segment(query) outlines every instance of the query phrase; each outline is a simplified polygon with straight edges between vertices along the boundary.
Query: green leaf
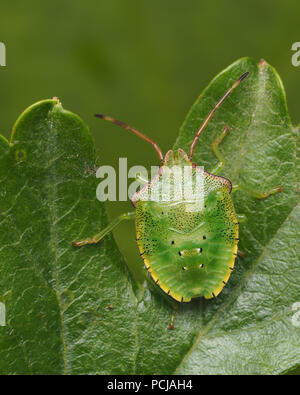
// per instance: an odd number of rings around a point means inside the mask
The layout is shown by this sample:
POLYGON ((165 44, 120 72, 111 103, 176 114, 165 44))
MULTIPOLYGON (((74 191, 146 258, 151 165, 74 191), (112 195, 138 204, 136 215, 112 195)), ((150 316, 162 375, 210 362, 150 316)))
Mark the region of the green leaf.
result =
POLYGON ((36 104, 23 113, 14 127, 11 144, 1 138, 0 153, 0 180, 1 184, 0 219, 0 301, 6 305, 7 327, 0 327, 0 372, 12 374, 110 373, 124 373, 134 365, 136 344, 136 338, 130 334, 134 333, 135 311, 135 298, 124 262, 110 237, 106 238, 98 247, 76 250, 70 242, 80 235, 94 233, 107 223, 103 207, 96 199, 95 193, 97 184, 94 171, 95 157, 93 142, 90 134, 83 122, 75 115, 65 111, 57 100, 47 100, 36 104), (107 307, 114 304, 114 311, 107 307))
POLYGON ((224 126, 230 127, 230 131, 219 147, 227 162, 222 174, 243 189, 232 196, 237 212, 246 215, 247 222, 240 225, 240 241, 239 248, 247 253, 246 259, 239 259, 235 270, 223 292, 213 303, 206 304, 202 310, 202 325, 191 349, 177 368, 176 373, 210 373, 225 374, 282 373, 300 364, 300 328, 292 324, 294 302, 300 302, 300 276, 299 221, 300 217, 299 196, 299 159, 296 152, 299 145, 299 130, 293 128, 288 113, 283 85, 276 71, 263 60, 259 64, 249 59, 241 59, 219 74, 204 91, 192 108, 180 132, 176 147, 188 148, 195 132, 215 103, 241 74, 249 70, 250 75, 232 94, 219 110, 199 140, 193 160, 208 171, 218 162, 210 149, 211 142, 217 138, 224 126), (263 200, 258 200, 250 196, 246 191, 264 192, 282 184, 283 192, 263 200))
POLYGON ((0 302, 5 303, 7 314, 7 327, 0 327, 0 373, 89 373, 166 374, 171 373, 204 374, 283 373, 300 365, 300 331, 296 303, 300 301, 299 234, 299 162, 297 152, 299 145, 299 131, 293 127, 289 118, 282 84, 275 70, 264 62, 257 64, 249 59, 241 59, 215 78, 192 108, 181 130, 175 146, 187 150, 197 129, 216 102, 240 75, 247 71, 251 73, 220 108, 200 139, 195 151, 194 162, 208 170, 216 164, 216 159, 210 149, 210 144, 219 134, 224 126, 230 126, 230 131, 219 147, 227 162, 222 174, 243 188, 233 195, 236 211, 247 216, 247 222, 240 226, 240 249, 246 251, 246 258, 238 260, 228 284, 217 298, 212 300, 197 300, 181 305, 175 323, 175 330, 167 330, 172 308, 160 293, 145 285, 137 285, 130 277, 111 235, 97 245, 75 249, 71 244, 72 240, 95 233, 107 224, 103 206, 95 197, 97 182, 94 173, 95 157, 92 139, 86 127, 78 117, 64 110, 57 100, 47 100, 34 105, 21 116, 14 129, 12 143, 0 138, 0 302), (282 184, 283 192, 263 200, 257 200, 244 191, 254 190, 262 192, 282 184))

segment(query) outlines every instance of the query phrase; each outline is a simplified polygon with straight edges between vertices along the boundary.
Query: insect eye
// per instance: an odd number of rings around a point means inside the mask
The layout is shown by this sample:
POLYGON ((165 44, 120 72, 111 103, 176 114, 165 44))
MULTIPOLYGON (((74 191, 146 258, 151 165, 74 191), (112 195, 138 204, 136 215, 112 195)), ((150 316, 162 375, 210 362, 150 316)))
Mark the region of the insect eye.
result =
POLYGON ((171 241, 171 244, 174 245, 176 243, 173 241, 171 241))
POLYGON ((205 234, 203 237, 203 240, 207 239, 206 238, 205 234))

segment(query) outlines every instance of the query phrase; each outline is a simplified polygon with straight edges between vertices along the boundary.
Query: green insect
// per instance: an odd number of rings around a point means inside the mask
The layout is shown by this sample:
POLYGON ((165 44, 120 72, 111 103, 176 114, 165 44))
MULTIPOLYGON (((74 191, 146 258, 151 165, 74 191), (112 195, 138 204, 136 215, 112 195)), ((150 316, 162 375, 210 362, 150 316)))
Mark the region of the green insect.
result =
MULTIPOLYGON (((132 213, 126 213, 117 218, 96 236, 72 243, 77 247, 97 243, 117 225, 122 221, 135 218, 137 244, 146 267, 154 282, 168 295, 180 302, 188 302, 197 297, 214 298, 220 293, 230 277, 238 251, 239 231, 239 224, 231 196, 232 184, 228 179, 216 175, 225 165, 224 159, 217 148, 230 129, 225 127, 220 135, 210 146, 219 160, 218 164, 211 172, 207 172, 192 162, 195 147, 201 134, 216 111, 231 93, 249 73, 247 71, 238 79, 213 108, 197 132, 191 144, 188 156, 182 149, 168 151, 164 158, 160 148, 155 142, 137 130, 119 121, 104 115, 95 115, 123 127, 150 143, 155 149, 161 162, 158 173, 150 182, 145 184, 131 199, 136 211, 132 213), (164 199, 167 190, 169 199, 164 199)), ((279 186, 264 194, 252 194, 258 198, 263 198, 281 191, 279 186)))

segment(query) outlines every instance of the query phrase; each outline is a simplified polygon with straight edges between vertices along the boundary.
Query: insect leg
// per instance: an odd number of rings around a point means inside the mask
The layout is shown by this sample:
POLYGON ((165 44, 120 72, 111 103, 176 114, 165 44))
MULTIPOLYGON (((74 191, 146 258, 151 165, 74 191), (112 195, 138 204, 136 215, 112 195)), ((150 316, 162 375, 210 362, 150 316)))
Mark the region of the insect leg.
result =
POLYGON ((270 196, 278 193, 282 191, 282 186, 278 186, 276 187, 271 189, 271 190, 261 193, 262 192, 252 191, 246 191, 253 197, 259 199, 264 199, 270 196))
POLYGON ((269 190, 269 191, 264 192, 260 192, 252 190, 247 189, 239 186, 240 185, 233 185, 232 188, 232 193, 240 189, 241 190, 249 195, 254 198, 260 199, 264 199, 270 196, 281 192, 282 190, 282 186, 278 186, 269 190))
POLYGON ((212 142, 211 144, 211 148, 215 155, 219 160, 219 161, 217 164, 210 173, 215 174, 217 174, 225 165, 225 160, 223 156, 220 152, 219 150, 219 146, 222 141, 229 131, 229 128, 225 126, 221 133, 217 138, 217 139, 212 142))
POLYGON ((124 220, 134 219, 135 215, 135 212, 129 212, 121 215, 115 219, 105 228, 99 233, 89 238, 88 238, 81 240, 72 242, 74 246, 79 247, 89 244, 96 244, 102 239, 109 233, 119 224, 124 220))
POLYGON ((172 315, 171 315, 169 324, 168 329, 173 330, 175 327, 175 317, 177 316, 179 308, 178 305, 175 305, 172 315))

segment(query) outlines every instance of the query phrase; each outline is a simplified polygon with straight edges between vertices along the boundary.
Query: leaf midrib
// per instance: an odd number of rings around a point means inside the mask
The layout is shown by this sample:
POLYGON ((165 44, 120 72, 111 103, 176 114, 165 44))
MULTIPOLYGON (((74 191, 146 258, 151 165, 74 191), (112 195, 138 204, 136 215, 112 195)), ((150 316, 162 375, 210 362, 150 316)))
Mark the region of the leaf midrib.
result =
MULTIPOLYGON (((59 260, 57 252, 57 231, 56 227, 59 217, 56 213, 56 205, 55 205, 57 193, 56 182, 53 182, 57 179, 56 166, 53 157, 49 167, 49 187, 50 191, 49 196, 50 225, 50 243, 51 249, 53 253, 54 258, 55 278, 55 294, 57 302, 59 314, 61 331, 62 348, 63 368, 63 374, 66 375, 67 373, 67 345, 65 331, 64 319, 61 300, 60 286, 59 271, 59 260)), ((47 115, 47 125, 48 127, 47 136, 49 136, 49 141, 51 145, 57 147, 56 140, 54 137, 54 142, 52 136, 56 136, 56 130, 53 126, 53 123, 49 120, 53 107, 49 111, 47 115)))

